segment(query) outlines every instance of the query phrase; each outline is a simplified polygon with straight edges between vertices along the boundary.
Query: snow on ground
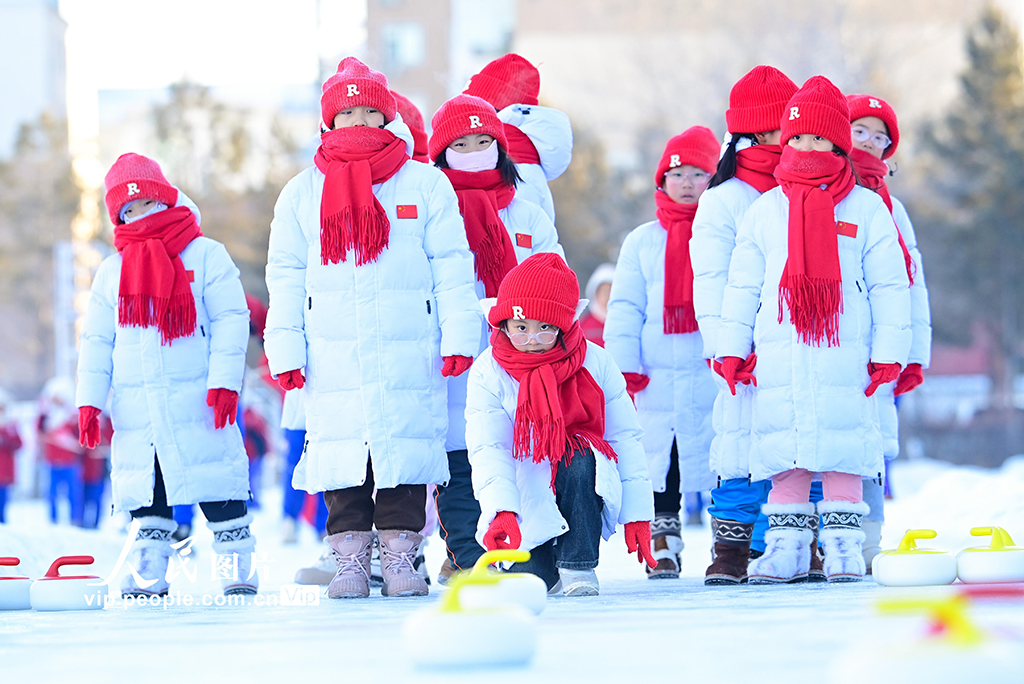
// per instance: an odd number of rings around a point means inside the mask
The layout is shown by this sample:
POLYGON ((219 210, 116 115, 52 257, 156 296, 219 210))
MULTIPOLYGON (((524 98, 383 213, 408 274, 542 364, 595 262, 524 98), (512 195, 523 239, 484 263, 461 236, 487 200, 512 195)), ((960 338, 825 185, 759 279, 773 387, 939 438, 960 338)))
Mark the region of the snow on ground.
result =
MULTIPOLYGON (((172 584, 172 593, 192 599, 193 605, 128 606, 115 599, 103 611, 58 613, 0 612, 0 681, 194 681, 287 682, 326 677, 348 682, 359 676, 427 682, 624 681, 663 679, 693 681, 828 682, 830 671, 860 645, 879 641, 897 644, 920 635, 924 622, 918 617, 878 617, 874 605, 880 597, 945 595, 956 588, 890 589, 868 581, 851 585, 802 585, 775 587, 704 587, 701 578, 709 560, 710 528, 685 528, 684 578, 678 581, 648 582, 618 535, 605 543, 598 573, 603 586, 599 598, 551 599, 538 624, 538 649, 529 668, 424 673, 414 670, 403 652, 400 631, 404 618, 434 601, 443 590, 434 586, 429 599, 384 599, 377 594, 364 601, 322 601, 312 606, 255 605, 237 606, 200 605, 219 596, 218 585, 210 577, 211 537, 198 513, 193 554, 197 580, 181 576, 172 584)), ((893 548, 907 527, 928 527, 940 532, 933 545, 954 551, 982 542, 969 536, 970 526, 1002 525, 1024 545, 1024 458, 1018 456, 996 472, 920 460, 895 463, 891 476, 896 499, 888 503, 884 547, 893 548)), ((92 572, 105 577, 113 568, 124 542, 123 518, 108 518, 96 532, 49 524, 46 505, 39 501, 15 501, 8 507, 8 525, 0 525, 0 554, 22 557, 19 573, 39 577, 57 555, 92 554, 97 561, 92 572)), ((310 528, 304 529, 298 545, 280 544, 280 495, 268 489, 252 526, 270 573, 261 586, 262 602, 274 600, 297 568, 315 561, 321 549, 310 528)), ((985 628, 1012 637, 1011 647, 1024 656, 1024 608, 1018 603, 979 605, 972 613, 985 628)), ((862 648, 846 669, 861 672, 863 681, 874 679, 880 666, 874 653, 862 648)), ((426 551, 433 575, 443 560, 443 545, 435 537, 426 551)), ((921 680, 935 684, 943 679, 922 675, 921 680)), ((502 639, 499 632, 479 638, 502 639)))

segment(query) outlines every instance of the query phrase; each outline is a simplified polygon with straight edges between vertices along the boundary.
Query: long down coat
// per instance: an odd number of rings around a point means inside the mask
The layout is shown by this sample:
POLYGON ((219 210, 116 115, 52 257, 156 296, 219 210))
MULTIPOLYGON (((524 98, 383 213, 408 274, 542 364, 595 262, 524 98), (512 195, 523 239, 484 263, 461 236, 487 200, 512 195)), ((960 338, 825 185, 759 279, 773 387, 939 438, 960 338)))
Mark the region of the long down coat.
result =
POLYGON ((555 210, 552 195, 548 183, 562 175, 568 167, 572 159, 573 135, 569 117, 559 110, 535 105, 513 104, 501 110, 497 115, 502 122, 516 127, 529 137, 537 151, 541 164, 520 163, 515 165, 523 182, 517 189, 517 197, 536 203, 548 216, 551 221, 555 221, 555 210))

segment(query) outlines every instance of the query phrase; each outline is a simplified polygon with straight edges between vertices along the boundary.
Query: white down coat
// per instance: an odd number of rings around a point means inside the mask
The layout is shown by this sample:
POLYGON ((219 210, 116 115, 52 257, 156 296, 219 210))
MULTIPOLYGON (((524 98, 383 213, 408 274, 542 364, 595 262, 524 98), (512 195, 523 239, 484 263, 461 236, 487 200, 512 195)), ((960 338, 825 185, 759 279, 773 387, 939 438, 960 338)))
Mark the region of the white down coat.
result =
MULTIPOLYGON (((518 187, 516 196, 505 209, 499 210, 499 217, 507 230, 519 264, 532 254, 551 252, 565 258, 555 227, 545 213, 535 203, 519 198, 518 187)), ((448 379, 448 432, 445 450, 452 451, 466 449, 466 421, 465 414, 468 372, 448 379)), ((479 344, 474 356, 489 346, 490 327, 483 321, 480 332, 479 344)), ((485 299, 485 286, 477 279, 475 289, 478 300, 485 299)))
POLYGON ((838 347, 810 346, 801 342, 786 310, 779 323, 779 281, 788 256, 788 199, 779 187, 767 192, 752 204, 741 222, 724 297, 716 352, 719 358, 726 356, 746 357, 755 343, 759 360, 755 372, 758 382, 752 417, 751 475, 758 480, 798 467, 815 472, 836 471, 877 478, 884 468, 877 402, 863 394, 869 384, 868 361, 905 364, 911 346, 910 297, 905 266, 891 215, 876 193, 857 186, 835 208, 835 220, 857 225, 856 237, 838 236, 843 298, 838 347))
MULTIPOLYGON (((325 175, 314 166, 303 171, 285 185, 274 210, 266 275, 270 301, 264 347, 274 375, 304 367, 307 446, 293 476, 293 486, 311 493, 360 486, 365 480, 367 458, 371 458, 376 487, 389 489, 401 484, 443 483, 449 478, 444 443, 447 430, 447 395, 441 357, 453 355, 474 356, 478 351, 482 315, 475 294, 473 264, 453 188, 440 169, 410 160, 388 181, 372 187, 390 222, 389 244, 376 261, 356 268, 353 258, 337 264, 322 265, 320 249, 320 203, 325 175), (398 205, 415 206, 414 217, 397 218, 398 205)), ((406 125, 394 122, 387 126, 412 144, 406 125)))
POLYGON ((623 242, 613 280, 604 332, 605 347, 622 372, 642 373, 650 378, 650 384, 635 396, 639 421, 645 431, 643 441, 654 491, 665 492, 673 440, 677 446, 681 492, 704 491, 715 487, 715 479, 709 468, 709 452, 713 434, 711 415, 717 388, 703 355, 703 341, 699 332, 667 335, 663 332, 663 312, 667 231, 657 220, 631 230, 623 242))
MULTIPOLYGON (((534 463, 532 459, 518 460, 511 455, 514 419, 518 401, 519 383, 499 366, 488 348, 470 370, 467 416, 467 434, 474 492, 482 507, 476 538, 482 543, 483 536, 498 512, 507 511, 517 514, 522 535, 521 549, 530 550, 568 531, 568 524, 560 513, 551 486, 550 462, 534 463)), ((603 537, 607 540, 614 532, 617 524, 653 520, 653 493, 640 440, 642 433, 621 374, 608 353, 590 341, 584 365, 605 393, 605 440, 616 450, 617 462, 604 457, 595 450, 596 469, 596 492, 603 500, 603 537)))
MULTIPOLYGON (((206 405, 207 390, 221 388, 241 392, 249 330, 249 315, 238 271, 223 244, 201 236, 190 243, 179 255, 186 270, 193 274, 191 288, 196 301, 197 324, 194 335, 163 344, 157 327, 120 327, 117 306, 122 259, 119 253, 104 259, 96 273, 80 341, 76 405, 104 408, 112 388, 111 417, 114 431, 111 448, 111 476, 113 507, 118 511, 130 511, 153 504, 154 456, 158 456, 169 505, 249 499, 248 461, 237 424, 215 430, 213 409, 206 405)), ((190 206, 199 217, 190 200, 179 191, 178 205, 190 206)))
MULTIPOLYGON (((714 359, 724 290, 728 280, 729 266, 736 239, 738 225, 749 207, 761 194, 756 188, 735 177, 702 193, 693 223, 690 252, 694 273, 694 308, 704 345, 704 358, 714 359)), ((718 388, 712 415, 712 423, 715 434, 710 450, 710 468, 723 480, 749 477, 750 425, 754 388, 749 385, 738 385, 734 397, 723 379, 715 373, 714 379, 718 388)))
POLYGON ((523 183, 517 189, 517 196, 535 203, 543 209, 551 221, 555 220, 554 202, 548 183, 562 175, 571 162, 573 145, 573 134, 569 117, 559 110, 535 105, 513 104, 498 112, 497 117, 504 123, 515 126, 531 139, 540 159, 540 164, 515 164, 523 183))

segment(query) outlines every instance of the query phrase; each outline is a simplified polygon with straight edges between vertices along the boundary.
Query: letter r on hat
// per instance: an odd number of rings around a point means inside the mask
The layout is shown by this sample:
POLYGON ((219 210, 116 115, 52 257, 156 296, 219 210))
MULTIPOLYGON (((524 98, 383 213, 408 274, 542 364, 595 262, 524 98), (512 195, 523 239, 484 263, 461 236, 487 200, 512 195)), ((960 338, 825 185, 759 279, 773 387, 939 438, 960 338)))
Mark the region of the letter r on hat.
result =
POLYGON ((526 320, 522 307, 518 306, 512 306, 513 320, 526 320))
POLYGON ((127 195, 130 197, 141 192, 140 191, 138 184, 133 182, 129 182, 131 183, 127 183, 127 195))
POLYGON ((672 154, 670 157, 670 161, 669 168, 673 168, 681 165, 680 155, 676 154, 672 154))
POLYGON ((798 106, 790 107, 790 111, 789 120, 794 120, 800 118, 799 108, 798 106))
POLYGON ((361 94, 359 93, 357 84, 351 83, 347 85, 347 97, 350 97, 361 94))
POLYGON ((470 129, 474 129, 482 126, 479 116, 473 115, 469 116, 470 125, 470 129))
POLYGON ((872 108, 881 108, 881 105, 878 99, 873 98, 869 98, 869 107, 872 108))

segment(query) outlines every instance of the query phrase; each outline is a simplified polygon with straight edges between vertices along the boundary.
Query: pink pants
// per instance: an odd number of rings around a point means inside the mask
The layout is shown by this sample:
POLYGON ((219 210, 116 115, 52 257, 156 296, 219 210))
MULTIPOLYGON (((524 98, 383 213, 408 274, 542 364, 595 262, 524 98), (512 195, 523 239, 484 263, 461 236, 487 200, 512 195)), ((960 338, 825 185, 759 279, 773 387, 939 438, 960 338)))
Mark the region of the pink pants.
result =
MULTIPOLYGON (((776 474, 772 478, 772 487, 767 502, 784 504, 807 503, 809 499, 813 473, 807 470, 798 468, 776 474)), ((844 501, 859 504, 863 499, 863 481, 860 475, 837 472, 822 472, 823 493, 825 501, 844 501)))

